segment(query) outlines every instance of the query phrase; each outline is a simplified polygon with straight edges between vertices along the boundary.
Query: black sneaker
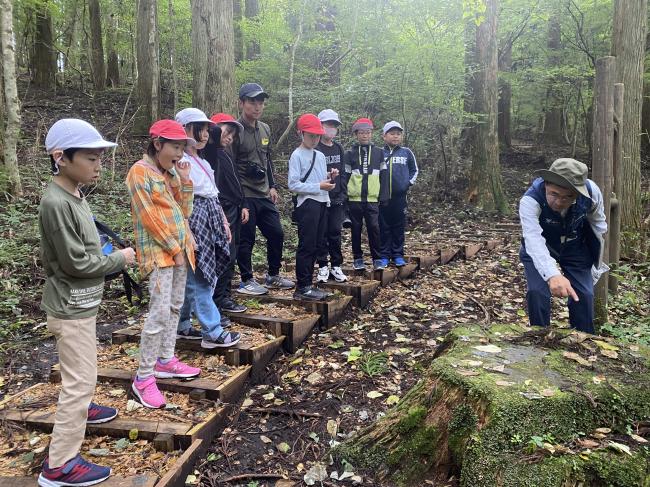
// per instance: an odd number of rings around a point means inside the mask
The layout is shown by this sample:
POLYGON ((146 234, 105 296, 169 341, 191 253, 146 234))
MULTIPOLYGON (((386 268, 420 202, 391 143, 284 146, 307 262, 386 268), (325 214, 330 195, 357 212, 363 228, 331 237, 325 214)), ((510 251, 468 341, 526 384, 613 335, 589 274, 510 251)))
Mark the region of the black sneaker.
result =
POLYGON ((182 331, 177 331, 177 339, 199 340, 203 338, 202 336, 202 332, 198 330, 193 327, 191 327, 187 329, 182 331))
POLYGON ((216 340, 208 339, 203 339, 201 343, 201 347, 206 349, 221 348, 226 348, 232 346, 236 344, 240 341, 241 337, 240 333, 234 332, 222 332, 216 340))
POLYGON ((222 311, 237 313, 242 313, 247 311, 247 307, 241 304, 235 302, 231 299, 226 298, 218 307, 222 311))
POLYGON ((306 287, 298 289, 294 292, 293 297, 294 299, 305 300, 317 301, 324 300, 331 296, 331 293, 325 292, 315 287, 311 286, 306 286, 306 287))
POLYGON ((230 327, 232 324, 232 322, 228 316, 222 315, 221 314, 220 326, 225 329, 226 328, 230 327))

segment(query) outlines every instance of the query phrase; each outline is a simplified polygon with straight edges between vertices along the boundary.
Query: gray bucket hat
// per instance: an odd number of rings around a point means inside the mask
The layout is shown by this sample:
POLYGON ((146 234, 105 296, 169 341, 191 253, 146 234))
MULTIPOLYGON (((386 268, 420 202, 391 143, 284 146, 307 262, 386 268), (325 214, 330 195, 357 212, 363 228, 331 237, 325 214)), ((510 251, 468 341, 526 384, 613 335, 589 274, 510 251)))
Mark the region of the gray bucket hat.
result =
POLYGON ((587 198, 591 198, 586 184, 588 172, 588 167, 583 163, 571 158, 559 158, 554 161, 548 170, 544 169, 535 171, 534 175, 542 178, 546 182, 569 189, 573 189, 587 198))

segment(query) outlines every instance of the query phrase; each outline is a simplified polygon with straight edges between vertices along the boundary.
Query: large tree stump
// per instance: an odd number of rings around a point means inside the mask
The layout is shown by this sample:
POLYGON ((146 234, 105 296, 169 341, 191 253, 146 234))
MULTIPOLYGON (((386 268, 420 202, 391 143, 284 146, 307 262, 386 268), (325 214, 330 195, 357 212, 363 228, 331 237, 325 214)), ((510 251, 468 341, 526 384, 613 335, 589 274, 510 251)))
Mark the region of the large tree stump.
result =
POLYGON ((456 475, 462 486, 502 486, 569 487, 605 485, 640 486, 650 482, 649 450, 643 447, 643 438, 633 439, 630 428, 640 435, 647 434, 642 426, 650 415, 650 372, 648 365, 649 349, 610 342, 603 338, 567 330, 536 329, 530 332, 513 325, 484 330, 479 327, 460 328, 451 333, 440 347, 425 377, 386 416, 336 448, 333 453, 336 460, 349 462, 357 469, 371 471, 388 482, 403 485, 424 485, 424 480, 432 480, 435 485, 443 485, 450 475, 456 475))

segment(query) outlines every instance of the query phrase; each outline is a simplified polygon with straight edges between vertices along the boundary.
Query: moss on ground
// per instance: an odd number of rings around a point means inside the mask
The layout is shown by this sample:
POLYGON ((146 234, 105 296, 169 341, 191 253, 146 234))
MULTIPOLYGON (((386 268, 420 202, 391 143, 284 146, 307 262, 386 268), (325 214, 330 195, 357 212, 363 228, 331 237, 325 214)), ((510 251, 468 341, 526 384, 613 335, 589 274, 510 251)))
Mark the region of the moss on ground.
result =
POLYGON ((447 336, 441 347, 444 351, 433 361, 426 376, 400 403, 375 425, 361 432, 336 450, 334 455, 362 468, 369 468, 401 485, 418 485, 421 477, 445 479, 450 470, 461 470, 461 486, 650 486, 649 451, 625 434, 636 422, 650 418, 650 350, 611 342, 565 330, 528 332, 517 326, 501 326, 486 331, 478 327, 457 328, 447 336), (586 448, 581 441, 598 428, 612 429, 599 443, 586 448), (610 440, 631 446, 631 455, 608 448, 610 440))

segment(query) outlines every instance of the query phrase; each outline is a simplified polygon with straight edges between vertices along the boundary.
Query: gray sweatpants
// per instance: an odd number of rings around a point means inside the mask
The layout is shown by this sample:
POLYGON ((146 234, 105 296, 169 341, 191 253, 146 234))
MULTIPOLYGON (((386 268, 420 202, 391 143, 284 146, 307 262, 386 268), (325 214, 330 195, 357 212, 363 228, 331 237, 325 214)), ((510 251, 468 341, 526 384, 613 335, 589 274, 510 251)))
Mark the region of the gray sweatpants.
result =
POLYGON ((181 307, 184 301, 184 297, 187 274, 187 263, 186 265, 154 269, 150 276, 149 289, 150 296, 149 311, 141 333, 139 368, 137 374, 140 379, 152 376, 157 358, 168 359, 173 358, 175 348, 177 328, 181 307))

